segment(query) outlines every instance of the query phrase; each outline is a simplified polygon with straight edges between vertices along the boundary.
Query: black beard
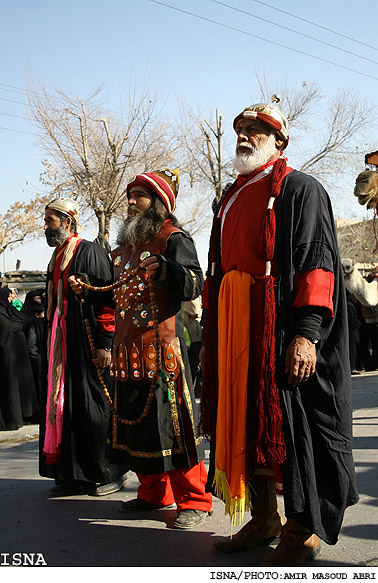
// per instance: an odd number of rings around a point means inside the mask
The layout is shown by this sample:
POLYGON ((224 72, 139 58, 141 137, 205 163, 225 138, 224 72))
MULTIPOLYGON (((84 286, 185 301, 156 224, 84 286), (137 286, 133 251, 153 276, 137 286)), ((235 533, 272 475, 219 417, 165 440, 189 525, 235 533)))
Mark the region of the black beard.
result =
POLYGON ((56 229, 47 228, 44 233, 46 238, 47 244, 51 247, 57 247, 61 245, 66 241, 69 236, 69 234, 62 226, 56 229))
POLYGON ((129 217, 124 221, 119 231, 116 242, 118 246, 130 246, 134 249, 149 242, 156 236, 164 222, 164 219, 157 213, 155 208, 151 207, 135 216, 129 217))

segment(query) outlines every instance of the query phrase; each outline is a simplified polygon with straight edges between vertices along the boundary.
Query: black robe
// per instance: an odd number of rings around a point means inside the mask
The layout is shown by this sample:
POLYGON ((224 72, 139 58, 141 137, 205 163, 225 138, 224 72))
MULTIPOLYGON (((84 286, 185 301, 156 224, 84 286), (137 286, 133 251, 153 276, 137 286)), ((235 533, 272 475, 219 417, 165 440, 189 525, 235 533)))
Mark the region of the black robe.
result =
POLYGON ((10 292, 9 288, 5 287, 0 290, 0 368, 1 372, 0 379, 0 430, 11 430, 18 429, 24 425, 24 421, 39 411, 39 406, 35 388, 33 374, 28 352, 25 331, 30 319, 17 310, 8 300, 10 292))
POLYGON ((43 343, 45 323, 44 319, 33 316, 31 323, 27 326, 26 335, 28 351, 33 373, 35 386, 38 402, 40 402, 41 369, 41 356, 43 349, 43 343))
MULTIPOLYGON (((45 414, 42 415, 40 431, 40 476, 55 478, 57 482, 74 479, 100 483, 112 481, 124 473, 118 468, 111 466, 106 456, 106 443, 110 412, 109 406, 98 380, 97 373, 92 361, 92 357, 83 318, 83 309, 90 322, 94 335, 96 348, 110 348, 112 344, 113 334, 100 332, 97 327, 96 310, 87 304, 82 304, 76 297, 68 284, 67 333, 67 359, 65 375, 65 396, 63 420, 63 431, 60 457, 58 464, 46 464, 43 449, 46 425, 45 414)), ((111 276, 111 263, 106 251, 98 244, 83 240, 79 243, 69 269, 69 274, 88 273, 96 285, 103 285, 111 276)), ((42 362, 41 411, 46 412, 47 384, 47 360, 45 352, 42 362)), ((48 298, 46 292, 46 313, 48 308, 48 298)))
POLYGON ((25 331, 29 355, 34 377, 34 381, 38 402, 40 402, 41 368, 41 358, 45 326, 46 323, 44 318, 36 318, 36 310, 40 309, 44 311, 44 300, 40 302, 35 301, 33 297, 37 296, 44 297, 44 290, 32 290, 26 294, 25 300, 21 312, 30 318, 30 321, 25 331))
MULTIPOLYGON (((358 502, 352 453, 352 419, 351 380, 348 347, 348 331, 346 298, 336 233, 330 200, 324 188, 312 177, 294 170, 283 181, 280 194, 276 201, 275 212, 277 223, 275 253, 278 269, 276 305, 277 310, 276 333, 276 370, 284 421, 284 431, 287 450, 287 459, 283 465, 285 514, 302 524, 329 544, 336 544, 346 507, 358 502), (299 388, 288 385, 284 369, 286 351, 295 334, 294 285, 295 274, 318 268, 333 272, 335 282, 333 298, 334 318, 323 318, 317 350, 316 373, 299 388)), ((218 247, 218 260, 214 277, 215 301, 211 301, 208 311, 217 310, 217 292, 221 280, 219 238, 214 227, 213 232, 213 248, 218 247)), ((213 473, 213 455, 209 474, 210 480, 213 473)), ((214 312, 209 318, 214 322, 214 312)), ((208 401, 201 406, 210 406, 208 401)), ((213 454, 215 446, 214 442, 211 449, 213 454)))

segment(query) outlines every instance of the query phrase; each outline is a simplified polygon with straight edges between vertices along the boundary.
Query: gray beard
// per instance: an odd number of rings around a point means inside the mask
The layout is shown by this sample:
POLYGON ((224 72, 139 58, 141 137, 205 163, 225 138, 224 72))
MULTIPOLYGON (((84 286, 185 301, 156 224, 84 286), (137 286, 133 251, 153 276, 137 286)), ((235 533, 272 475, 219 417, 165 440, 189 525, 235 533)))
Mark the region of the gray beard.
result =
POLYGON ((117 245, 123 247, 130 246, 134 249, 152 240, 158 233, 163 223, 163 220, 157 218, 154 208, 149 208, 133 217, 127 217, 121 226, 116 239, 117 245))
POLYGON ((65 228, 61 226, 57 229, 47 228, 44 233, 46 238, 47 244, 51 247, 57 247, 63 244, 67 239, 70 235, 65 228))
POLYGON ((242 175, 246 175, 252 173, 253 171, 267 163, 277 151, 274 134, 271 134, 263 145, 257 148, 255 148, 249 143, 245 145, 249 150, 248 152, 244 152, 240 154, 237 151, 234 160, 234 167, 237 172, 242 175))

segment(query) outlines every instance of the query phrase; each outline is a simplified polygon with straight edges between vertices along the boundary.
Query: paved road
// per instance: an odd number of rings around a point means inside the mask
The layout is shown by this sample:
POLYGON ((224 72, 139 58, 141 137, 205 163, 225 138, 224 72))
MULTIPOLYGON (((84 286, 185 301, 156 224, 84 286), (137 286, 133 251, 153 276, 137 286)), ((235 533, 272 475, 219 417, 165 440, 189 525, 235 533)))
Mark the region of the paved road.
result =
MULTIPOLYGON (((0 432, 0 565, 8 560, 5 554, 24 553, 41 553, 49 567, 69 566, 102 567, 111 566, 158 567, 164 566, 189 567, 246 568, 257 567, 271 551, 267 548, 231 555, 220 555, 212 548, 215 537, 229 535, 229 520, 224 515, 224 505, 214 498, 214 515, 194 531, 177 531, 171 527, 176 515, 175 510, 163 510, 144 515, 126 515, 119 512, 119 502, 136 497, 137 479, 131 472, 124 490, 103 499, 84 495, 61 499, 48 499, 48 492, 53 482, 38 476, 37 449, 37 426, 29 426, 15 432, 0 432)), ((322 545, 322 554, 312 567, 369 567, 368 572, 378 571, 378 498, 378 373, 366 373, 353 378, 354 428, 354 452, 361 502, 347 510, 339 542, 336 546, 322 545)))

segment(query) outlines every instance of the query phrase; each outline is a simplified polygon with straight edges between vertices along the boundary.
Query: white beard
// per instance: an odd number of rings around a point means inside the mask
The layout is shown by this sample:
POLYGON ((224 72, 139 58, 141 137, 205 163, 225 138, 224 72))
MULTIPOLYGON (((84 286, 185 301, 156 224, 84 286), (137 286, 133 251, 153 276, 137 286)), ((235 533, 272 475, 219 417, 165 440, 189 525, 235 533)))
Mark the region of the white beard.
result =
MULTIPOLYGON (((243 143, 243 147, 248 148, 249 152, 244 152, 240 154, 237 151, 234 159, 234 167, 237 172, 242 175, 246 175, 252 172, 269 161, 277 151, 275 137, 272 133, 261 146, 254 148, 250 143, 243 143)), ((240 144, 236 147, 240 146, 240 144)))

